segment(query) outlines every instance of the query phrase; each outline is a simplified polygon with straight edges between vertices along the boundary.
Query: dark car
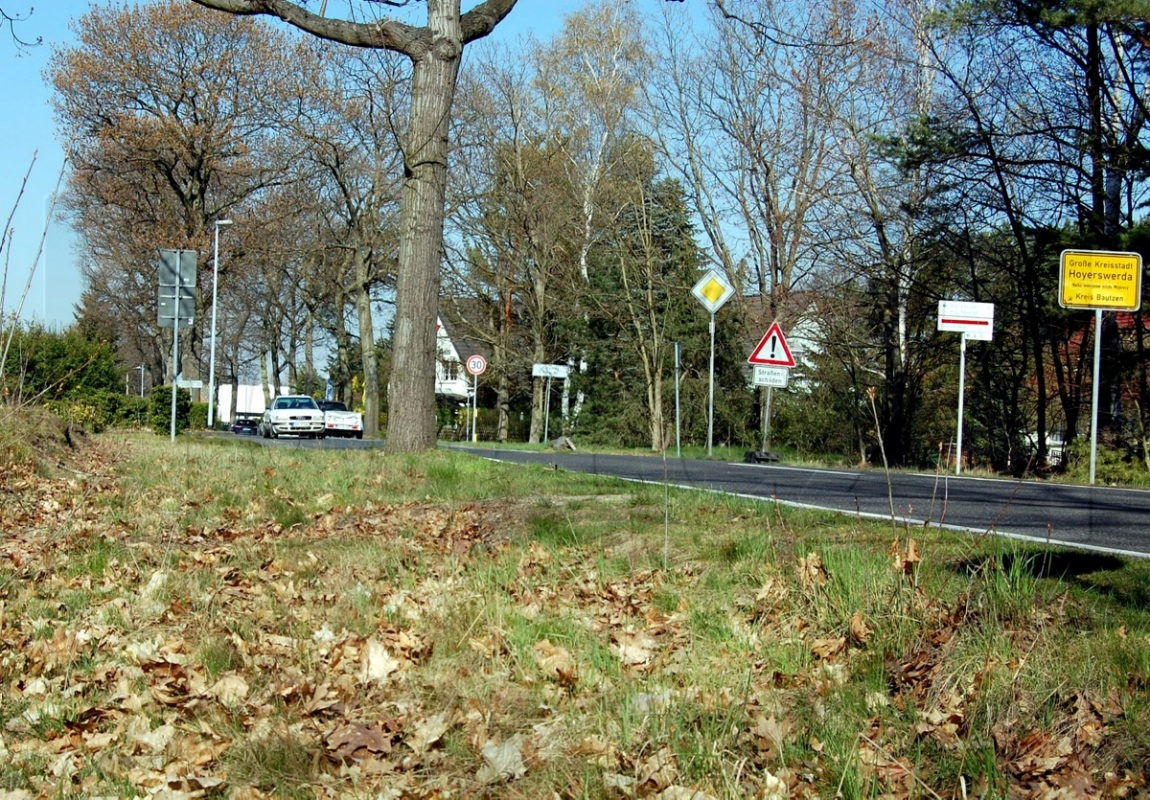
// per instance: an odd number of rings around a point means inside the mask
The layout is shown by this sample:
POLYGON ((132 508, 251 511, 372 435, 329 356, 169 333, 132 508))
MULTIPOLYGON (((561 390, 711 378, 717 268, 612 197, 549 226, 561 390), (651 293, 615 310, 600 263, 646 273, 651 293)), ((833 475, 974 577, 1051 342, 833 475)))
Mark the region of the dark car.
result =
POLYGON ((237 414, 237 417, 231 427, 231 431, 236 434, 245 434, 256 435, 260 419, 259 415, 237 414))

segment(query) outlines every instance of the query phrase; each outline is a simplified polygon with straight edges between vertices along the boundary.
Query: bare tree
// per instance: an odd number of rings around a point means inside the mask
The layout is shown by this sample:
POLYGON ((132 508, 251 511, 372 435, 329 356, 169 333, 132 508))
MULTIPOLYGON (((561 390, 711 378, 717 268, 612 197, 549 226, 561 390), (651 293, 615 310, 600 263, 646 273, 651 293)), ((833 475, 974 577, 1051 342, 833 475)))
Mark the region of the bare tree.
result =
POLYGON ((388 52, 338 50, 323 45, 316 48, 317 59, 300 79, 301 107, 290 109, 285 124, 294 137, 307 144, 304 156, 310 174, 308 187, 311 197, 301 197, 299 207, 311 226, 313 277, 303 276, 307 287, 305 295, 330 312, 323 314, 337 343, 337 392, 344 392, 351 371, 347 360, 351 345, 344 309, 352 307, 363 379, 364 432, 371 438, 377 435, 380 410, 380 394, 372 304, 381 288, 394 286, 399 198, 403 172, 395 131, 405 123, 400 109, 408 88, 396 56, 388 52))
MULTIPOLYGON (((65 205, 82 237, 87 257, 84 271, 89 290, 84 301, 119 311, 121 336, 129 340, 133 354, 151 367, 155 382, 163 376, 160 340, 154 317, 141 311, 155 306, 155 253, 160 247, 210 251, 212 221, 238 213, 253 197, 278 180, 284 162, 291 158, 267 123, 266 108, 282 103, 280 77, 292 62, 290 46, 282 35, 254 20, 227 20, 176 0, 139 7, 97 8, 75 21, 76 42, 54 51, 49 67, 58 122, 71 165, 65 205)), ((200 270, 204 312, 210 309, 211 269, 200 270)), ((205 337, 180 337, 198 352, 205 337)), ((228 259, 227 268, 238 266, 238 259, 228 259)))
MULTIPOLYGON (((497 379, 498 437, 507 437, 509 396, 515 383, 513 376, 530 374, 531 364, 552 361, 557 355, 553 330, 559 298, 557 287, 580 227, 562 165, 564 154, 551 133, 558 128, 548 113, 548 105, 539 102, 534 65, 506 47, 490 52, 464 85, 459 125, 471 133, 461 142, 459 181, 453 181, 457 201, 452 218, 465 247, 451 262, 453 315, 466 326, 468 334, 492 347, 491 369, 497 379)), ((543 433, 541 388, 533 404, 529 440, 539 442, 543 433)))

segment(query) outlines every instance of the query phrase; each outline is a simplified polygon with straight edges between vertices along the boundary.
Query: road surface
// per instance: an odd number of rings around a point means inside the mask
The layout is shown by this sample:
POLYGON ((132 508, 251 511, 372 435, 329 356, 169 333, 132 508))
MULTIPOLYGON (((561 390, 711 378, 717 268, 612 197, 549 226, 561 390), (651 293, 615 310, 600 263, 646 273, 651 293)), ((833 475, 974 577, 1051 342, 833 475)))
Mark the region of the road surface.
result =
POLYGON ((637 456, 506 450, 455 446, 459 450, 487 458, 523 464, 538 463, 573 471, 616 476, 624 479, 687 487, 775 501, 793 506, 838 511, 880 519, 896 518, 916 527, 928 523, 968 532, 990 532, 1030 541, 1059 544, 1129 556, 1150 557, 1150 491, 935 474, 890 473, 889 480, 882 470, 838 470, 795 467, 775 464, 750 464, 637 456))

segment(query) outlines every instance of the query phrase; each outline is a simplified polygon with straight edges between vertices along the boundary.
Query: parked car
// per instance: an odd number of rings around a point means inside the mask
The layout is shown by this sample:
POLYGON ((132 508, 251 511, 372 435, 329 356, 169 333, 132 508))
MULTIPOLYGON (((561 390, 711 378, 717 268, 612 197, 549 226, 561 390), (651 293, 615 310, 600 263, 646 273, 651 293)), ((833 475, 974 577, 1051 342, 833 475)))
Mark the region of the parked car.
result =
POLYGON ((269 408, 265 411, 259 424, 259 433, 265 438, 276 438, 283 435, 291 435, 310 438, 322 438, 324 434, 324 416, 313 397, 289 395, 276 397, 269 408))
POLYGON ((349 411, 343 401, 319 401, 319 407, 324 413, 325 436, 347 436, 362 439, 363 435, 363 417, 361 413, 349 411))
POLYGON ((245 434, 256 435, 258 431, 260 416, 256 414, 251 414, 237 413, 236 419, 231 426, 231 431, 236 434, 245 434))

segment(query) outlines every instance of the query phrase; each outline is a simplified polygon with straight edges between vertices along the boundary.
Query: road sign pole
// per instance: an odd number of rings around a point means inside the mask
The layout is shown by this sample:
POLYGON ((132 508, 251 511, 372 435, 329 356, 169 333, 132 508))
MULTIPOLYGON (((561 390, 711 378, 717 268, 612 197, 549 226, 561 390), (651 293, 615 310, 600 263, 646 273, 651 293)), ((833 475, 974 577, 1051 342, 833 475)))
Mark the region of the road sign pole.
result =
POLYGON ((709 363, 709 393, 707 448, 707 456, 711 457, 713 450, 714 384, 715 336, 715 316, 717 311, 734 294, 734 288, 724 275, 714 270, 709 270, 692 289, 692 293, 710 314, 710 337, 711 341, 709 363))
POLYGON ((478 376, 476 373, 473 377, 472 397, 471 432, 471 441, 474 443, 478 441, 477 436, 477 405, 478 383, 478 376))
POLYGON ((544 443, 548 443, 550 441, 549 436, 549 420, 550 406, 551 384, 551 377, 546 377, 545 392, 545 420, 544 443))
POLYGON ((707 456, 711 458, 713 450, 714 393, 715 336, 716 329, 715 320, 715 314, 712 312, 710 316, 710 344, 709 367, 709 398, 707 444, 707 456))
POLYGON ((1093 359, 1091 428, 1091 446, 1089 476, 1090 486, 1095 484, 1096 473, 1098 426, 1099 386, 1101 351, 1102 310, 1098 308, 1095 312, 1095 322, 1094 333, 1095 337, 1093 359))
POLYGON ((960 366, 958 396, 957 429, 956 440, 956 458, 955 475, 961 474, 961 470, 963 446, 963 430, 965 382, 965 363, 967 334, 963 332, 960 339, 960 366))
POLYGON ((676 447, 676 457, 681 459, 681 432, 680 423, 681 419, 680 410, 680 380, 681 360, 682 342, 677 340, 674 344, 675 368, 675 413, 676 447))
POLYGON ((764 456, 769 450, 770 432, 771 410, 773 395, 773 387, 767 385, 766 392, 764 415, 764 426, 762 450, 764 456))
POLYGON ((181 267, 182 249, 176 252, 176 265, 174 313, 173 335, 172 374, 172 384, 170 418, 170 442, 174 443, 176 434, 177 390, 179 359, 179 340, 181 285, 181 267))

